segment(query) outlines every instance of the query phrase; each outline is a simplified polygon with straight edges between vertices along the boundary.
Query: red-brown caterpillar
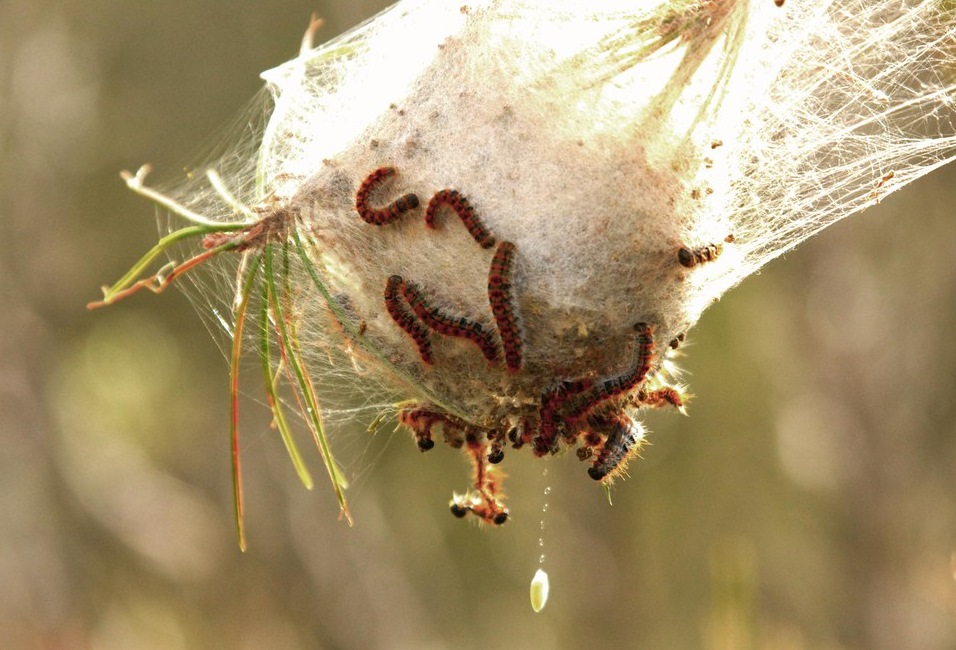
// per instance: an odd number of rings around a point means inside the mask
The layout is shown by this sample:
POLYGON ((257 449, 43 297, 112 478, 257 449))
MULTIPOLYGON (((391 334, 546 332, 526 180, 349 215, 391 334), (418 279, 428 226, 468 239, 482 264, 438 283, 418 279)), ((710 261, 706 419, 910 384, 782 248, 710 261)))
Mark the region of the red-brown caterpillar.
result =
POLYGON ((499 243, 490 267, 488 282, 488 290, 489 300, 505 353, 506 366, 511 374, 521 369, 523 344, 518 322, 511 282, 516 247, 509 241, 499 243))
POLYGON ((475 343, 489 362, 495 362, 499 355, 499 349, 490 330, 486 330, 478 323, 463 317, 452 317, 442 313, 439 309, 428 303, 424 295, 416 285, 410 282, 402 282, 401 290, 404 297, 417 317, 427 326, 442 335, 463 338, 475 343))
POLYGON ((504 524, 510 514, 499 499, 500 483, 500 473, 490 465, 495 461, 490 461, 486 443, 476 433, 469 433, 466 437, 465 449, 472 460, 474 472, 473 479, 473 491, 467 495, 455 497, 450 506, 452 514, 457 517, 463 517, 470 512, 486 522, 496 525, 504 524))
POLYGON ((693 249, 683 246, 679 249, 677 255, 679 263, 686 268, 692 268, 702 263, 713 261, 719 256, 722 251, 722 245, 713 243, 693 249))
POLYGON ((593 416, 589 418, 590 423, 596 430, 606 433, 607 437, 599 454, 588 469, 588 475, 595 480, 602 480, 617 469, 628 457, 630 453, 643 436, 643 432, 640 425, 623 413, 618 412, 606 415, 593 416))
POLYGON ((451 512, 457 517, 463 517, 470 513, 491 524, 501 525, 508 519, 508 511, 501 501, 500 486, 502 475, 494 466, 505 457, 500 445, 504 437, 503 432, 484 429, 466 422, 454 416, 435 410, 427 404, 411 403, 400 410, 398 415, 399 421, 413 431, 419 448, 424 452, 434 446, 433 428, 437 425, 441 425, 444 441, 454 448, 462 448, 469 457, 473 467, 472 488, 464 495, 456 495, 450 505, 451 512))
POLYGON ((589 379, 581 379, 572 381, 568 380, 563 381, 556 387, 545 392, 541 397, 541 407, 539 411, 539 430, 533 441, 535 454, 539 456, 557 452, 557 433, 559 413, 560 409, 574 397, 591 388, 593 381, 589 379))
POLYGON ((464 443, 466 433, 474 428, 458 418, 450 415, 437 412, 425 406, 417 404, 400 411, 398 416, 400 423, 406 426, 413 431, 418 446, 421 451, 429 450, 434 447, 433 427, 440 424, 442 428, 443 440, 453 448, 460 448, 464 443))
POLYGON ((369 197, 372 191, 381 183, 396 174, 397 170, 393 167, 382 167, 372 172, 362 183, 356 195, 356 209, 363 220, 372 225, 380 226, 389 224, 400 218, 404 213, 417 207, 419 203, 418 196, 412 193, 405 194, 383 208, 372 208, 369 204, 369 197))
POLYGON ((646 406, 656 408, 662 408, 668 406, 672 406, 683 412, 685 396, 680 393, 677 389, 670 387, 664 387, 650 391, 640 390, 636 397, 637 402, 642 406, 646 406))
POLYGON ((431 198, 425 212, 425 218, 426 226, 432 229, 436 228, 435 221, 436 214, 442 206, 448 206, 457 214, 474 240, 483 248, 488 249, 495 245, 496 240, 479 219, 470 203, 462 194, 455 190, 446 189, 438 192, 431 198))
POLYGON ((434 447, 434 439, 432 433, 432 427, 436 424, 442 422, 442 417, 434 412, 421 408, 402 409, 398 415, 399 422, 411 429, 415 436, 418 448, 422 451, 428 451, 434 447))
POLYGON ((426 364, 431 365, 433 361, 432 349, 429 337, 429 331, 426 327, 409 308, 400 292, 401 288, 404 283, 403 279, 397 275, 393 275, 388 278, 384 294, 386 309, 392 318, 415 342, 422 360, 426 364))
POLYGON ((572 400, 572 408, 566 417, 571 420, 575 420, 586 414, 599 404, 630 391, 641 384, 650 370, 653 356, 654 342, 652 326, 642 322, 634 326, 637 333, 637 358, 634 364, 626 371, 620 375, 599 382, 596 386, 572 400))

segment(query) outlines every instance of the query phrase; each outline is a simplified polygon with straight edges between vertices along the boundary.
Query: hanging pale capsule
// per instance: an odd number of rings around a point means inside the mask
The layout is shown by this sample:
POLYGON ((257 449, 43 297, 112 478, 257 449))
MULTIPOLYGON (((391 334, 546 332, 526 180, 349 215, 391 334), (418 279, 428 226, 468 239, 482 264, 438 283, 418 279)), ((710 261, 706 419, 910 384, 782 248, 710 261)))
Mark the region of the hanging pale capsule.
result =
POLYGON ((549 580, 548 575, 543 569, 539 568, 534 575, 530 585, 530 597, 532 608, 536 613, 541 612, 545 606, 547 602, 549 594, 549 580))

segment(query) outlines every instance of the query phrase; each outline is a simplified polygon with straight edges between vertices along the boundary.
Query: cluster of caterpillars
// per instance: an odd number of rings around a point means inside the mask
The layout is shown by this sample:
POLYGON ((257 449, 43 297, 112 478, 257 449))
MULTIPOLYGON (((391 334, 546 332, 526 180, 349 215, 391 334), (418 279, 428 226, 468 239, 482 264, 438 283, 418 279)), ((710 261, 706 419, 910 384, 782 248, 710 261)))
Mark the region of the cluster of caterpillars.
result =
MULTIPOLYGON (((436 220, 443 208, 448 208, 458 216, 475 242, 483 249, 495 249, 488 274, 488 297, 496 331, 464 316, 448 314, 431 302, 424 291, 417 284, 398 275, 392 275, 387 280, 384 293, 386 310, 395 322, 415 343, 422 361, 427 367, 434 363, 431 340, 431 333, 468 340, 476 345, 489 363, 497 364, 503 347, 505 365, 509 373, 517 373, 522 367, 522 338, 511 285, 511 279, 515 263, 516 247, 510 242, 497 240, 484 225, 467 199, 457 190, 445 189, 434 193, 425 210, 425 224, 430 229, 437 229, 436 220)), ((381 183, 397 174, 395 167, 383 167, 372 172, 362 183, 356 195, 356 211, 365 222, 377 226, 390 225, 420 205, 417 195, 408 193, 381 207, 373 207, 371 198, 381 183)))
MULTIPOLYGON (((393 320, 414 342, 421 360, 426 367, 434 365, 431 334, 465 339, 474 344, 490 364, 497 364, 503 355, 506 372, 518 373, 522 366, 523 342, 512 285, 516 248, 512 242, 497 240, 482 222, 468 199, 457 190, 445 188, 435 193, 426 205, 424 217, 426 228, 437 230, 437 219, 446 208, 457 215, 474 241, 483 249, 494 249, 488 276, 488 299, 495 326, 494 330, 464 316, 448 314, 431 302, 423 289, 414 282, 399 275, 391 275, 386 281, 384 293, 385 308, 393 320)), ((452 416, 414 405, 400 411, 399 420, 415 433, 419 449, 425 452, 434 446, 433 429, 439 425, 447 443, 466 452, 471 459, 474 471, 472 488, 467 494, 455 497, 451 506, 452 513, 461 518, 469 513, 496 525, 504 523, 509 515, 500 498, 500 474, 492 467, 503 459, 504 433, 490 433, 452 416)), ((380 207, 375 207, 374 196, 385 181, 397 175, 395 167, 382 167, 372 172, 361 184, 356 195, 355 208, 362 220, 373 226, 388 226, 420 206, 418 195, 407 193, 380 207)))
MULTIPOLYGON (((644 429, 628 414, 643 407, 683 409, 685 398, 679 389, 647 380, 654 370, 658 353, 652 324, 640 322, 633 326, 632 362, 619 373, 605 377, 585 377, 561 380, 541 393, 536 405, 515 415, 506 426, 481 427, 422 403, 410 403, 399 410, 399 421, 413 432, 420 451, 433 449, 438 431, 448 445, 465 451, 473 465, 473 484, 468 494, 454 496, 450 511, 460 518, 470 513, 496 526, 507 521, 508 513, 501 500, 501 477, 494 466, 502 461, 506 444, 518 449, 528 445, 536 456, 555 455, 563 447, 578 447, 576 454, 583 461, 590 460, 588 474, 596 481, 606 481, 623 472, 628 460, 639 451, 644 429)), ((431 344, 432 334, 462 338, 474 344, 489 363, 497 365, 503 353, 506 370, 511 374, 521 371, 523 343, 512 279, 517 251, 513 242, 498 241, 482 222, 468 199, 455 189, 436 191, 425 208, 425 226, 435 230, 437 217, 444 207, 456 213, 475 242, 483 249, 494 249, 488 276, 488 298, 495 325, 494 330, 464 316, 446 314, 429 300, 424 290, 415 283, 396 274, 387 279, 384 292, 385 307, 394 322, 412 339, 426 368, 435 362, 431 344)), ((372 198, 384 181, 398 174, 394 167, 381 167, 365 178, 356 195, 356 211, 365 222, 378 227, 393 223, 420 206, 418 195, 407 193, 378 208, 372 198)), ((696 248, 680 245, 674 260, 686 269, 715 260, 723 249, 719 243, 696 248)), ((675 349, 683 339, 683 333, 668 344, 675 349)))

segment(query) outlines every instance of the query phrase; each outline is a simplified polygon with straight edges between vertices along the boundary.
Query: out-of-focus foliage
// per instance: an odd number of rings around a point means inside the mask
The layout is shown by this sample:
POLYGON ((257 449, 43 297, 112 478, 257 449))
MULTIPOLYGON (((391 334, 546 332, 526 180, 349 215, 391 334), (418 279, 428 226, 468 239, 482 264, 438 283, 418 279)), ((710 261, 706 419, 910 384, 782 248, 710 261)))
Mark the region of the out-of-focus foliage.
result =
POLYGON ((533 462, 515 455, 509 482, 514 519, 500 530, 479 531, 446 514, 445 502, 464 469, 459 455, 442 447, 422 456, 404 433, 354 431, 335 440, 353 477, 353 530, 336 521, 337 505, 328 491, 303 491, 260 404, 243 405, 250 551, 241 557, 234 545, 229 478, 227 364, 184 297, 142 297, 91 315, 83 307, 104 280, 115 277, 156 238, 151 207, 125 190, 116 172, 149 161, 169 176, 261 86, 256 73, 293 55, 312 9, 325 16, 327 38, 384 6, 382 2, 124 3, 9 0, 0 7, 0 190, 4 245, 0 258, 0 648, 582 647, 947 649, 956 646, 956 592, 950 560, 956 544, 956 337, 956 224, 952 207, 956 170, 943 170, 828 231, 733 291, 694 329, 684 362, 697 395, 688 418, 654 413, 650 449, 613 493, 613 507, 573 457, 533 462), (535 616, 528 605, 528 584, 537 566, 545 485, 552 485, 543 540, 552 592, 546 610, 535 616))

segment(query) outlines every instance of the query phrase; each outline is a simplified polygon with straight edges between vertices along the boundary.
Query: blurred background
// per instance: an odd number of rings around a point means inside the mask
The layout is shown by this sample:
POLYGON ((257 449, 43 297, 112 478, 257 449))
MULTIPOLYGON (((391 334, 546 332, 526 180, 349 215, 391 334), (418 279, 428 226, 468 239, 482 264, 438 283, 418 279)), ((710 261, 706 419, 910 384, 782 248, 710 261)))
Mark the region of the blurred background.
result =
POLYGON ((327 19, 319 40, 330 38, 385 6, 381 0, 184 1, 138 2, 7 0, 0 6, 0 227, 0 648, 112 649, 247 648, 585 648, 956 649, 956 308, 956 168, 945 169, 830 229, 728 294, 693 330, 683 363, 694 394, 689 417, 660 412, 648 416, 652 446, 613 492, 613 507, 573 457, 534 462, 526 453, 508 456, 511 522, 500 530, 481 530, 447 514, 450 492, 466 486, 468 468, 462 455, 442 446, 422 456, 405 433, 348 431, 334 442, 351 455, 353 529, 343 524, 316 458, 310 454, 317 489, 303 490, 259 402, 244 402, 244 457, 250 550, 241 556, 234 541, 228 444, 228 371, 226 359, 182 293, 138 296, 109 309, 90 313, 83 307, 156 241, 153 207, 124 188, 116 172, 147 162, 174 172, 262 86, 257 73, 292 57, 312 11, 327 19), (553 590, 545 611, 532 614, 527 588, 543 551, 553 590))

